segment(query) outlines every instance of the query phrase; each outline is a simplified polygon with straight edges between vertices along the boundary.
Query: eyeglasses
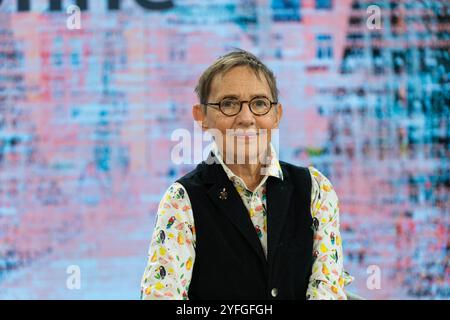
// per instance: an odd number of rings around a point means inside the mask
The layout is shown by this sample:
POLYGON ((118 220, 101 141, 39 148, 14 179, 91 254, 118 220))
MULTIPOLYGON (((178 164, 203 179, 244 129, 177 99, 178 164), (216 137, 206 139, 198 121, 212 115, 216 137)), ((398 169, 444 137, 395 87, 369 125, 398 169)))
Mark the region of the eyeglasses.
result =
POLYGON ((273 104, 278 104, 278 102, 274 102, 270 101, 267 97, 255 97, 248 101, 241 101, 235 98, 226 98, 218 103, 206 103, 206 106, 210 105, 218 107, 223 114, 227 116, 233 116, 238 114, 242 109, 243 103, 247 102, 252 113, 257 116, 261 116, 267 114, 270 110, 273 104))

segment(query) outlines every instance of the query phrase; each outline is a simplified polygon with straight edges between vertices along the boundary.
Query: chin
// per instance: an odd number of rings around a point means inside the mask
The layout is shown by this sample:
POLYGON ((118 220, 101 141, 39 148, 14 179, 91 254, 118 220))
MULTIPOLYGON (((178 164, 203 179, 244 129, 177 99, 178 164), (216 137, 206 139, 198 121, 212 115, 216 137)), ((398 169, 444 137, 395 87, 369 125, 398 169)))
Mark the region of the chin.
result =
POLYGON ((261 150, 259 153, 257 149, 255 149, 249 150, 248 145, 247 145, 243 154, 239 154, 239 152, 235 152, 234 155, 237 164, 258 164, 260 155, 265 154, 265 150, 261 150))

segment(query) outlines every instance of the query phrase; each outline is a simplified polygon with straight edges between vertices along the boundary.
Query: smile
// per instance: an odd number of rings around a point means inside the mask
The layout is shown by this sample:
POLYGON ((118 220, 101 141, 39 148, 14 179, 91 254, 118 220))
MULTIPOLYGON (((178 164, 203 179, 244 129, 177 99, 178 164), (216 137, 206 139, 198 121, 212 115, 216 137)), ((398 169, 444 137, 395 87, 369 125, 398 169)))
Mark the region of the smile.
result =
POLYGON ((254 138, 258 136, 259 134, 255 131, 249 131, 237 130, 233 132, 228 135, 233 136, 239 138, 254 138))

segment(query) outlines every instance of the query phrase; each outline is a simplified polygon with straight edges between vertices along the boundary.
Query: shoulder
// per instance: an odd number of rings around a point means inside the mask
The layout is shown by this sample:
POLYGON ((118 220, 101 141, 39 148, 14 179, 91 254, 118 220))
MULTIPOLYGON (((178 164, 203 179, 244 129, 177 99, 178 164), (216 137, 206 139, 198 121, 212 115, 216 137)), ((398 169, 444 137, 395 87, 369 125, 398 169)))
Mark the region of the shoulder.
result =
POLYGON ((284 175, 291 179, 308 178, 309 178, 310 174, 308 168, 306 167, 300 166, 280 160, 279 163, 284 175))
POLYGON ((181 201, 187 199, 187 195, 186 190, 183 185, 178 182, 173 182, 166 191, 163 200, 169 201, 174 200, 181 201))
POLYGON ((312 183, 311 200, 311 206, 312 216, 320 218, 321 217, 326 220, 332 220, 338 213, 339 200, 334 188, 329 179, 321 172, 313 166, 309 166, 308 168, 311 174, 312 183))
POLYGON ((317 186, 321 191, 325 192, 329 192, 333 190, 335 190, 334 189, 329 179, 321 172, 316 168, 312 166, 309 166, 308 169, 310 173, 313 185, 313 187, 317 186))
POLYGON ((173 182, 169 187, 164 194, 161 200, 159 205, 159 209, 160 213, 164 214, 164 213, 173 209, 178 210, 187 211, 187 208, 190 208, 190 200, 186 190, 183 185, 177 182, 173 182))
POLYGON ((165 224, 171 221, 187 222, 191 222, 193 220, 192 215, 191 203, 188 195, 184 186, 177 182, 172 183, 164 194, 161 200, 158 208, 157 217, 157 224, 165 224))
POLYGON ((208 166, 204 161, 200 163, 194 169, 178 179, 176 182, 184 187, 198 186, 204 181, 207 169, 208 169, 208 166))

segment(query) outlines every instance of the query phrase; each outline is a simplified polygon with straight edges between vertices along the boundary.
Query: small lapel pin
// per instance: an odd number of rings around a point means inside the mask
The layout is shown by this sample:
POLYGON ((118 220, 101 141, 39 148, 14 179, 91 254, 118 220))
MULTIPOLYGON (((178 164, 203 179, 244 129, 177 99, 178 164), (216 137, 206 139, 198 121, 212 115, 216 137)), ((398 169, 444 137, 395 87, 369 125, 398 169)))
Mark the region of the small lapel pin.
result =
POLYGON ((222 188, 224 189, 220 192, 219 197, 221 200, 226 200, 227 198, 227 192, 225 188, 222 188))

